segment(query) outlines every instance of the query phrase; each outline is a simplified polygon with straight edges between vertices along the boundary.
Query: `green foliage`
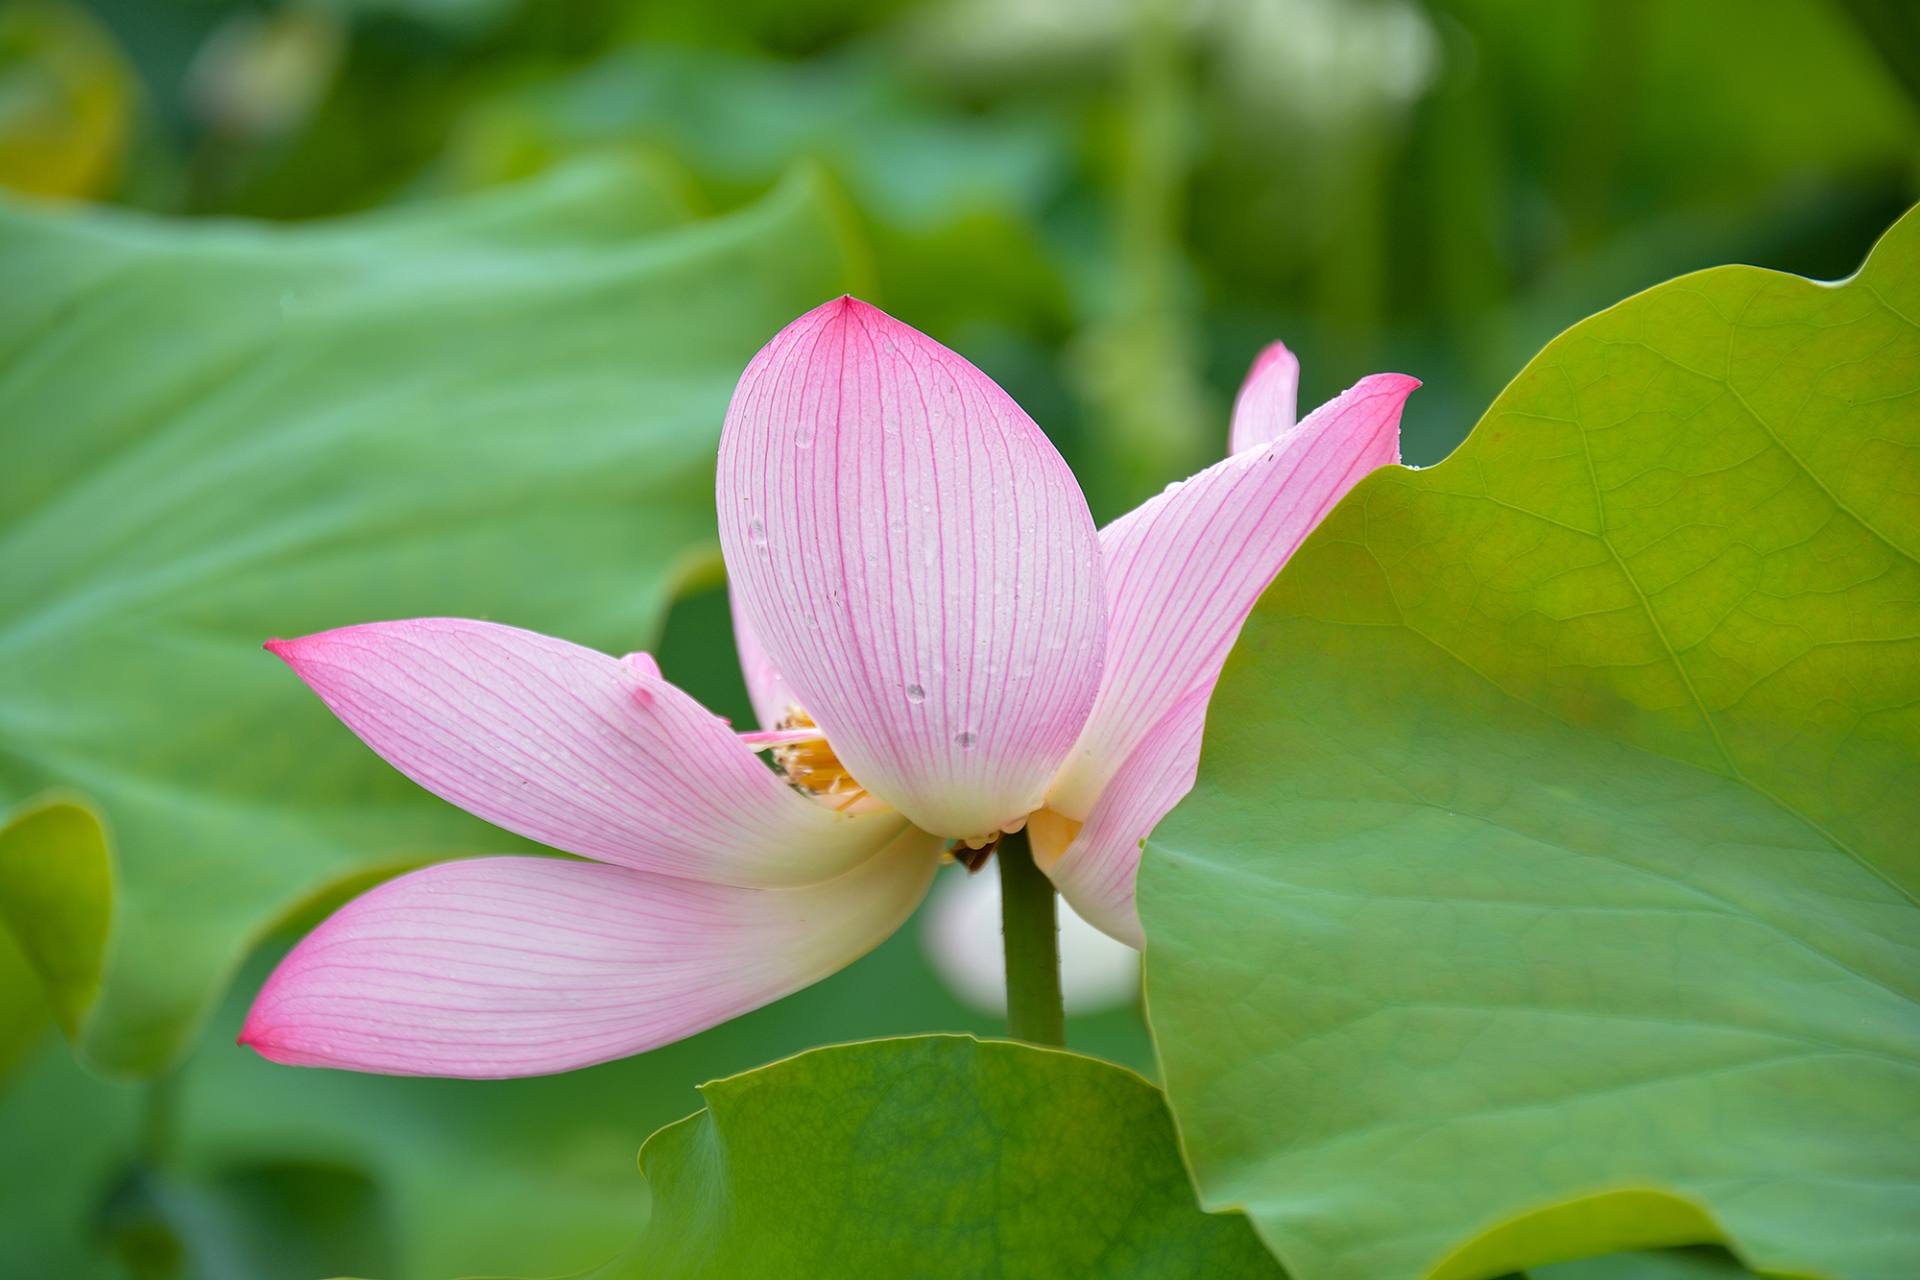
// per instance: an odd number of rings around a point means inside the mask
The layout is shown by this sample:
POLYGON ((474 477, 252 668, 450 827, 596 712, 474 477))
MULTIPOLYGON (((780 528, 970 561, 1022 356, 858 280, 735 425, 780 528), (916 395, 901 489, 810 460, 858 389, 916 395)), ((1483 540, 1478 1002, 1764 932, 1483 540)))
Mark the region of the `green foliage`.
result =
POLYGON ((1039 218, 1067 163, 1058 122, 1042 111, 1001 110, 983 117, 956 114, 926 102, 882 59, 847 55, 800 65, 715 51, 643 46, 621 49, 572 74, 499 96, 470 111, 457 130, 442 170, 457 185, 481 184, 527 173, 580 153, 612 151, 668 156, 723 208, 758 192, 799 159, 818 163, 835 177, 860 217, 887 292, 878 301, 933 332, 950 332, 967 323, 1005 326, 1034 318, 1061 324, 1066 307, 1065 285, 1040 239, 1039 218))
POLYGON ((1722 1249, 1710 1247, 1689 1247, 1652 1252, 1607 1255, 1552 1265, 1530 1271, 1528 1280, 1732 1280, 1752 1274, 1722 1249))
POLYGON ((1740 267, 1708 271, 1653 289, 1575 327, 1529 363, 1453 457, 1429 471, 1382 470, 1361 484, 1302 548, 1251 618, 1215 696, 1198 787, 1151 839, 1141 881, 1149 1005, 1172 1106, 1206 1204, 1244 1209, 1298 1280, 1414 1275, 1464 1280, 1608 1250, 1723 1240, 1764 1274, 1895 1280, 1920 1273, 1920 973, 1914 964, 1920 860, 1920 290, 1920 212, 1889 231, 1858 277, 1837 287, 1740 267))
POLYGON ((83 805, 60 799, 25 807, 0 828, 0 933, 7 933, 40 985, 50 1011, 68 1035, 77 1034, 82 1017, 98 992, 112 910, 112 873, 105 834, 96 815, 83 805))
MULTIPOLYGON (((70 218, 0 207, 0 248, 10 272, 0 303, 0 421, 8 462, 0 477, 0 709, 0 806, 11 808, 54 786, 77 792, 104 820, 118 868, 104 986, 78 1026, 81 1052, 102 1069, 146 1074, 171 1062, 254 938, 300 902, 411 862, 509 845, 507 838, 416 790, 360 746, 258 646, 263 639, 376 618, 452 614, 495 618, 620 652, 653 641, 671 590, 711 553, 711 461, 726 397, 749 355, 785 321, 847 283, 840 231, 815 181, 802 177, 735 217, 677 227, 678 204, 633 165, 602 164, 494 195, 302 228, 168 224, 111 212, 70 218)), ((34 858, 47 865, 97 859, 94 828, 35 836, 34 858)), ((71 938, 21 937, 30 958, 97 952, 99 923, 74 918, 71 938)), ((54 1006, 74 1022, 90 975, 62 968, 54 1006)))
MULTIPOLYGON (((834 980, 677 1046, 568 1077, 481 1085, 280 1070, 233 1047, 233 1031, 277 948, 353 890, 416 860, 515 844, 422 796, 363 751, 257 645, 262 638, 377 616, 475 612, 620 650, 654 641, 666 597, 707 561, 712 445, 726 391, 754 346, 799 310, 849 283, 978 360, 1054 435, 1106 516, 1217 451, 1228 399, 1258 345, 1281 336, 1303 354, 1308 405, 1383 367, 1423 377, 1407 453, 1434 460, 1547 335, 1631 290, 1711 261, 1834 274, 1916 193, 1920 84, 1914 21, 1892 0, 1631 2, 1237 0, 1100 6, 1070 1, 348 0, 264 7, 250 0, 36 0, 0 5, 0 187, 185 213, 311 219, 400 201, 388 212, 286 228, 151 220, 81 207, 0 208, 0 1144, 0 1270, 72 1280, 579 1272, 631 1240, 646 1212, 634 1143, 692 1106, 690 1085, 830 1040, 984 1026, 940 989, 907 933, 834 980), (179 1072, 138 1086, 90 1075, 49 1032, 63 1022, 92 1069, 179 1072), (798 158, 827 172, 730 217, 693 220, 758 200, 798 158)), ((1553 349, 1577 389, 1537 366, 1445 468, 1372 481, 1273 593, 1228 681, 1203 788, 1148 859, 1150 912, 1154 1009, 1208 1203, 1246 1202, 1287 1255, 1357 1239, 1364 1280, 1443 1265, 1459 1276, 1634 1242, 1728 1237, 1759 1261, 1850 1277, 1911 1210, 1912 911, 1834 841, 1911 885, 1911 632, 1912 403, 1894 370, 1911 334, 1861 295, 1721 272, 1618 310, 1553 349), (1775 445, 1693 369, 1726 377, 1784 436, 1775 445), (1840 508, 1903 540, 1904 560, 1840 508)), ((721 714, 744 715, 720 593, 678 604, 662 664, 721 714)), ((1529 1280, 1692 1280, 1746 1274, 1721 1251, 1677 1249, 1531 1266, 1529 1280)), ((1075 1047, 1145 1061, 1131 1010, 1069 1027, 1075 1047)), ((758 1102, 665 1135, 753 1148, 758 1102)), ((1072 1161, 1060 1185, 1118 1175, 1072 1161)))
POLYGON ((260 1280, 327 1275, 344 1268, 363 1273, 382 1270, 392 1262, 395 1224, 386 1217, 375 1185, 358 1171, 317 1163, 281 1159, 235 1168, 217 1179, 193 1180, 140 1173, 116 1185, 103 1205, 101 1227, 104 1241, 127 1271, 137 1277, 191 1276, 193 1280, 260 1280))
POLYGON ((131 76, 112 41, 80 7, 57 0, 16 0, 0 12, 0 187, 47 197, 90 197, 112 187, 116 177, 133 113, 131 76))
POLYGON ((29 1055, 52 1024, 52 1013, 43 981, 33 964, 7 929, 0 928, 0 1097, 4 1096, 5 1087, 14 1068, 29 1055))
POLYGON ((822 1049, 702 1087, 707 1109, 652 1136, 640 1155, 654 1200, 647 1228, 628 1254, 594 1274, 596 1280, 687 1276, 780 1277, 813 1275, 1231 1277, 1281 1274, 1240 1218, 1203 1215, 1196 1207, 1159 1090, 1126 1070, 1074 1054, 964 1037, 917 1037, 822 1049))

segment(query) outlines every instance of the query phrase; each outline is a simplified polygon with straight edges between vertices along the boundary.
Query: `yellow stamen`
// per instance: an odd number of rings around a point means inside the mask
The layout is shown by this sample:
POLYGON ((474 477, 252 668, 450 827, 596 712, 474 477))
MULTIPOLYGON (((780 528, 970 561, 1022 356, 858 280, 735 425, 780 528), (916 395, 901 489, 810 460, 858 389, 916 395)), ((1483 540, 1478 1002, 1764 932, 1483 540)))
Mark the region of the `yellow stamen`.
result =
MULTIPOLYGON (((777 746, 772 751, 773 759, 791 785, 813 796, 831 799, 833 809, 844 811, 866 798, 868 794, 839 761, 827 739, 823 736, 777 746)), ((797 707, 792 707, 776 727, 780 731, 817 728, 815 723, 807 713, 797 707)))
MULTIPOLYGON (((772 759, 790 785, 843 813, 870 799, 868 791, 847 771, 823 733, 771 747, 772 759)), ((997 830, 953 841, 946 856, 977 872, 992 856, 1003 836, 1027 829, 1031 820, 1038 857, 1044 819, 1063 820, 1045 810, 1013 819, 997 830)), ((802 709, 792 705, 773 730, 784 733, 817 730, 816 722, 802 709)))

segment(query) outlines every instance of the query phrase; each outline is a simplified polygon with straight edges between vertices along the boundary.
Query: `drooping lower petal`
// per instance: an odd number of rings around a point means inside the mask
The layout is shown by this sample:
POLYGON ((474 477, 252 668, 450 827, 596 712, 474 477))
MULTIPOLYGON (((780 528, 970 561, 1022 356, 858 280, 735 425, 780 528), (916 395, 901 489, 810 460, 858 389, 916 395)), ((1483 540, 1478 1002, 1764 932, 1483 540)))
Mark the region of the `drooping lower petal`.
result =
POLYGON ((275 1062, 391 1074, 498 1078, 564 1071, 646 1051, 750 1011, 833 973, 884 940, 913 912, 938 865, 939 841, 910 829, 892 845, 836 880, 797 888, 754 889, 704 884, 593 863, 539 857, 495 857, 434 865, 383 884, 349 903, 294 948, 274 972, 250 1012, 239 1040, 275 1062))
POLYGON ((1236 397, 1230 428, 1229 455, 1269 445, 1296 425, 1299 361, 1282 342, 1268 344, 1256 358, 1236 397))
POLYGON ((374 751, 420 785, 489 822, 559 849, 638 870, 727 884, 791 886, 831 878, 867 859, 904 825, 896 815, 838 815, 784 785, 722 721, 663 678, 645 654, 620 659, 549 637, 492 623, 441 618, 365 624, 269 644, 374 751))
POLYGON ((1262 448, 1232 455, 1148 501, 1101 531, 1109 613, 1106 665, 1098 701, 1049 798, 1049 807, 1072 819, 1084 819, 1115 769, 1179 698, 1197 685, 1211 686, 1250 609, 1301 541, 1364 474, 1398 460, 1398 429, 1402 406, 1419 381, 1403 375, 1383 374, 1365 379, 1262 448))
POLYGON ((1099 679, 1105 614, 1095 532, 1076 481, 1048 439, 1001 389, 961 357, 868 305, 844 298, 814 310, 782 331, 748 366, 730 406, 720 449, 717 491, 722 548, 742 612, 769 659, 860 785, 928 830, 959 838, 988 832, 1034 808, 1081 727, 1099 679))
POLYGON ((1144 944, 1135 903, 1135 880, 1143 842, 1158 823, 1194 785, 1211 684, 1189 691, 1133 748, 1095 802, 1090 813, 1057 861, 1041 864, 1063 896, 1080 916, 1116 939, 1140 949, 1144 944))

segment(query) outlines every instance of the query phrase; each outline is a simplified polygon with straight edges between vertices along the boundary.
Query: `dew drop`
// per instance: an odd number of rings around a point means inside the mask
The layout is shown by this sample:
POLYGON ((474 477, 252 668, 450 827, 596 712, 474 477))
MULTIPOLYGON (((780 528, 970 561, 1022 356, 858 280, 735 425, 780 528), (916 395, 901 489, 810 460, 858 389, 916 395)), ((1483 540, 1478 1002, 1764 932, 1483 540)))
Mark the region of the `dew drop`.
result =
POLYGON ((977 742, 977 736, 972 730, 963 730, 955 736, 954 741, 957 746, 964 750, 970 750, 977 742))
POLYGON ((908 702, 918 705, 924 702, 926 695, 924 687, 916 682, 906 685, 904 692, 908 702))
POLYGON ((767 531, 764 522, 756 518, 751 521, 749 525, 750 539, 755 547, 765 547, 768 542, 767 531))
POLYGON ((796 448, 801 450, 810 449, 814 442, 816 431, 815 424, 810 421, 804 420, 796 426, 794 437, 794 444, 796 448))

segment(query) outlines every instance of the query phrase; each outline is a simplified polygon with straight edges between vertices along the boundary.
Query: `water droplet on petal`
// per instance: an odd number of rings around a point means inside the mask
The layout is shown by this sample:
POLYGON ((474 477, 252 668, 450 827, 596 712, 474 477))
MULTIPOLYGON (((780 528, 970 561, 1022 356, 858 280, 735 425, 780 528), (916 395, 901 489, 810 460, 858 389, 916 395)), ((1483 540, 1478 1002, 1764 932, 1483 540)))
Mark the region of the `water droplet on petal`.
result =
POLYGON ((925 689, 919 683, 910 683, 905 688, 905 696, 909 702, 916 705, 924 702, 926 695, 925 689))
POLYGON ((955 736, 954 743, 965 751, 973 748, 977 741, 977 736, 972 730, 963 730, 955 736))
POLYGON ((768 542, 766 526, 762 520, 756 518, 749 523, 749 535, 754 547, 765 547, 768 542))

